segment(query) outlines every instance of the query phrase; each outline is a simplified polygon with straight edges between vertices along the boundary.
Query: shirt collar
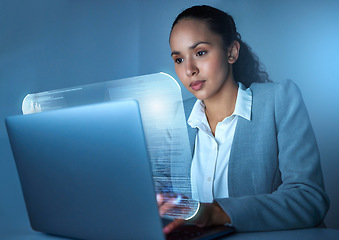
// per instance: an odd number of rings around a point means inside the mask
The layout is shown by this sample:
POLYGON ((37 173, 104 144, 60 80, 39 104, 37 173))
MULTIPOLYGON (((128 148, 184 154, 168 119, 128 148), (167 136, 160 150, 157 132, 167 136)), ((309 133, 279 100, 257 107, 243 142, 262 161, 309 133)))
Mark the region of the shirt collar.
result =
POLYGON ((207 129, 206 122, 208 125, 205 113, 205 107, 204 102, 198 99, 195 103, 193 107, 190 115, 187 122, 192 128, 197 128, 197 127, 201 128, 203 126, 207 129))
POLYGON ((238 82, 239 87, 238 89, 238 93, 235 108, 233 115, 237 115, 242 117, 248 120, 249 121, 251 121, 251 117, 252 101, 252 92, 250 88, 246 88, 242 83, 238 82))
MULTIPOLYGON (((252 98, 252 92, 250 88, 246 88, 242 83, 238 82, 239 87, 234 111, 232 115, 235 115, 240 116, 244 118, 249 121, 251 121, 252 98)), ((192 128, 201 127, 201 125, 205 125, 208 124, 207 121, 205 113, 205 107, 204 102, 198 99, 194 105, 193 107, 190 115, 187 122, 192 128)))

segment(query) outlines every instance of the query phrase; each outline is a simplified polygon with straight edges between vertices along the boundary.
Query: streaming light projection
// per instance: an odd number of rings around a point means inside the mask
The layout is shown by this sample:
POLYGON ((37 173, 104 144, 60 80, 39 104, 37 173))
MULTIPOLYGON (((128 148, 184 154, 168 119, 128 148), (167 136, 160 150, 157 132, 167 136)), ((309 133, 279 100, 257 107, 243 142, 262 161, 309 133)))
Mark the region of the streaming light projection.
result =
POLYGON ((28 94, 23 101, 22 106, 22 110, 23 114, 29 114, 57 109, 117 100, 122 99, 136 99, 139 103, 147 147, 152 166, 154 184, 157 193, 163 193, 164 197, 175 198, 177 200, 177 207, 168 212, 164 217, 173 218, 182 218, 187 219, 192 217, 196 212, 199 206, 198 202, 191 199, 192 191, 190 181, 190 165, 191 153, 180 86, 170 75, 163 73, 152 74, 86 85, 70 88, 50 91, 32 94, 28 94))

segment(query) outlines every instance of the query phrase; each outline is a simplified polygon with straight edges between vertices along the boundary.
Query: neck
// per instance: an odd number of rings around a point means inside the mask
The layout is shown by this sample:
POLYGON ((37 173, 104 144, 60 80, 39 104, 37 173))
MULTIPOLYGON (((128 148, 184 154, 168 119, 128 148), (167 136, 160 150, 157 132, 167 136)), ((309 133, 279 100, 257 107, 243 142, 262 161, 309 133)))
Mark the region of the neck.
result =
POLYGON ((206 116, 210 124, 211 125, 215 125, 219 122, 220 122, 225 118, 231 115, 234 111, 237 97, 238 89, 238 85, 233 78, 228 81, 226 81, 224 85, 217 94, 214 95, 213 98, 208 99, 204 100, 204 103, 206 107, 205 112, 206 112, 206 116))

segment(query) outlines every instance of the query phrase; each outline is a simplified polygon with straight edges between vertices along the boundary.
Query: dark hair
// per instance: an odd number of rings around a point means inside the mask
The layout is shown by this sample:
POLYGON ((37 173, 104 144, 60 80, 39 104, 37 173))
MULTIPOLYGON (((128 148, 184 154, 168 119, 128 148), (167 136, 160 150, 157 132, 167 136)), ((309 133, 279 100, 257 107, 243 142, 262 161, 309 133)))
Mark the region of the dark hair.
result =
POLYGON ((240 47, 239 56, 237 60, 233 65, 233 71, 234 79, 248 87, 254 82, 270 82, 269 78, 267 73, 263 70, 258 58, 252 51, 250 47, 246 43, 242 41, 239 33, 237 32, 235 23, 232 17, 227 13, 213 7, 205 5, 200 6, 194 6, 187 9, 180 13, 172 24, 171 33, 173 28, 180 20, 187 19, 194 19, 204 21, 207 25, 210 30, 215 33, 221 36, 224 44, 224 49, 227 50, 231 44, 235 41, 239 41, 240 47))

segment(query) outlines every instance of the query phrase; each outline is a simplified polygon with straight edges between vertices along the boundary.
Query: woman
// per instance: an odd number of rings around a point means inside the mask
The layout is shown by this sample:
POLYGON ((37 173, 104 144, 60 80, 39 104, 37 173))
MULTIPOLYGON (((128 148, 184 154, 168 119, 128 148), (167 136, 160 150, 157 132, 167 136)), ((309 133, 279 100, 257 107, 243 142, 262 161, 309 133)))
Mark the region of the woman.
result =
MULTIPOLYGON (((224 12, 209 6, 194 6, 180 13, 173 24, 169 41, 177 75, 182 83, 197 99, 189 100, 184 103, 188 116, 188 129, 191 136, 194 151, 191 167, 191 183, 197 190, 196 198, 201 202, 201 207, 197 215, 190 221, 200 226, 227 224, 234 227, 238 231, 263 231, 315 227, 321 224, 329 206, 329 201, 324 189, 318 149, 309 118, 299 90, 291 80, 280 83, 273 83, 269 81, 266 73, 260 70, 258 61, 249 48, 241 39, 232 17, 224 12)), ((163 229, 166 234, 186 221, 178 218, 163 229)), ((166 204, 161 196, 158 197, 161 215, 169 209, 170 204, 166 204)))

